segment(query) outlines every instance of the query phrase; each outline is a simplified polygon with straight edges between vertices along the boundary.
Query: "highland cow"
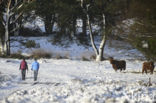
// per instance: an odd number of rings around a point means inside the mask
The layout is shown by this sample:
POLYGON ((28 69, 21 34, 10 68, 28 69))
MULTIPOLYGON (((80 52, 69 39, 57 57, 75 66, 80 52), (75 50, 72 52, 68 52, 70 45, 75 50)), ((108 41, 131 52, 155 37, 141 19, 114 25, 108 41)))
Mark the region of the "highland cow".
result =
POLYGON ((146 75, 148 71, 152 72, 150 73, 153 74, 154 68, 154 62, 144 62, 142 66, 142 75, 145 71, 146 75))
POLYGON ((118 61, 119 60, 114 60, 111 56, 109 59, 111 65, 112 63, 112 66, 115 71, 120 70, 120 71, 125 70, 126 70, 126 61, 122 60, 118 61))

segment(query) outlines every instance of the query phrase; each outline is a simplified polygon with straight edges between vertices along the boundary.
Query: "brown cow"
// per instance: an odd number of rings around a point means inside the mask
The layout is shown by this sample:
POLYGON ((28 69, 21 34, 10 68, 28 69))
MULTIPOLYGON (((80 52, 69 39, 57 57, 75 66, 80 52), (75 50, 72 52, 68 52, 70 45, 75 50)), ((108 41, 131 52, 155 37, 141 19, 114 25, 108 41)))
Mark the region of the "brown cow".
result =
POLYGON ((142 74, 143 74, 145 70, 146 75, 148 71, 152 72, 150 73, 153 74, 154 68, 154 62, 144 62, 142 66, 142 74))
POLYGON ((126 70, 126 61, 122 60, 118 61, 119 60, 115 60, 111 57, 110 56, 109 60, 112 65, 112 66, 114 69, 116 71, 120 69, 120 71, 125 70, 126 70))

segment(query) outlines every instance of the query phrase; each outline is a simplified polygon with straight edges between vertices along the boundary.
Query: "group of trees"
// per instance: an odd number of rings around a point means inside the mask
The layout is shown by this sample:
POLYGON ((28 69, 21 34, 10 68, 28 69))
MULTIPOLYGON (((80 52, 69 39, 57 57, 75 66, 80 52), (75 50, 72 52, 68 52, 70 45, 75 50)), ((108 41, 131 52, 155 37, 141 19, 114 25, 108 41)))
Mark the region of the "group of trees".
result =
MULTIPOLYGON (((9 55, 10 53, 9 46, 10 48, 9 42, 10 44, 9 35, 11 34, 15 35, 19 35, 24 23, 25 22, 29 20, 35 20, 36 17, 40 17, 44 23, 45 25, 45 30, 46 34, 52 34, 53 32, 57 32, 56 35, 57 38, 63 37, 67 37, 71 40, 76 37, 77 39, 81 39, 84 40, 84 38, 90 37, 92 46, 95 52, 97 61, 102 60, 103 60, 103 54, 105 42, 108 35, 111 34, 112 26, 113 28, 116 24, 125 19, 132 18, 139 18, 138 20, 140 20, 140 18, 143 18, 142 20, 146 25, 146 22, 153 27, 153 24, 151 24, 155 19, 155 15, 153 14, 155 9, 154 4, 154 0, 148 0, 150 1, 144 0, 89 0, 0 0, 0 14, 0 42, 1 52, 6 54, 9 55), (101 42, 99 46, 96 46, 94 42, 94 34, 98 34, 101 38, 101 42), (78 27, 77 22, 79 20, 80 20, 83 26, 79 27, 78 27), (96 25, 99 29, 95 32, 94 28, 92 28, 96 25), (54 25, 57 25, 57 31, 54 31, 54 25), (145 19, 149 19, 151 20, 144 22, 145 19), (77 28, 81 28, 80 32, 77 28), (142 10, 142 8, 146 10, 146 11, 142 10), (145 5, 148 4, 148 6, 145 5), (142 6, 137 6, 140 5, 142 6), (88 36, 89 33, 89 37, 88 36)), ((134 29, 132 33, 130 34, 135 34, 135 33, 134 29)), ((141 35, 145 34, 140 31, 141 35)))
POLYGON ((10 55, 10 34, 14 32, 15 35, 17 32, 17 36, 18 35, 17 31, 19 30, 18 20, 23 13, 23 10, 26 5, 27 2, 29 2, 29 0, 1 0, 0 5, 0 11, 1 9, 0 16, 0 27, 3 27, 1 28, 0 37, 0 49, 2 54, 10 55))
POLYGON ((129 11, 127 15, 128 15, 129 18, 135 18, 135 20, 134 24, 130 26, 129 38, 131 43, 141 51, 142 51, 149 60, 151 59, 156 60, 156 12, 155 14, 156 8, 156 1, 154 0, 132 0, 130 3, 129 11))

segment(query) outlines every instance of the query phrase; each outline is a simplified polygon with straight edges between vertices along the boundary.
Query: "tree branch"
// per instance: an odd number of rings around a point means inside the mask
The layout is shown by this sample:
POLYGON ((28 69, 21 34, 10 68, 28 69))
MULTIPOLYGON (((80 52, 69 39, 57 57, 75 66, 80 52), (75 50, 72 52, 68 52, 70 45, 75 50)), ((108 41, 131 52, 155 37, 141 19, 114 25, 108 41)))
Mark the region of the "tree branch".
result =
POLYGON ((87 17, 88 22, 89 30, 90 37, 92 46, 97 56, 99 53, 99 52, 95 44, 93 34, 91 25, 90 20, 90 18, 88 12, 90 5, 91 4, 86 5, 87 8, 85 10, 83 4, 83 0, 81 0, 81 6, 85 13, 87 17))
POLYGON ((9 0, 8 4, 7 5, 7 12, 9 12, 11 3, 11 0, 9 0))
MULTIPOLYGON (((10 10, 11 13, 16 7, 17 9, 17 7, 19 4, 21 5, 24 5, 22 4, 24 3, 20 4, 22 2, 22 0, 21 0, 15 4, 10 10)), ((19 5, 18 9, 20 7, 19 5)))
POLYGON ((23 15, 23 12, 21 12, 15 19, 15 20, 11 22, 14 23, 18 20, 21 15, 23 15))
POLYGON ((17 27, 10 31, 11 34, 13 32, 20 28, 20 26, 17 26, 17 27))
POLYGON ((2 22, 3 26, 5 26, 5 22, 3 20, 2 22))

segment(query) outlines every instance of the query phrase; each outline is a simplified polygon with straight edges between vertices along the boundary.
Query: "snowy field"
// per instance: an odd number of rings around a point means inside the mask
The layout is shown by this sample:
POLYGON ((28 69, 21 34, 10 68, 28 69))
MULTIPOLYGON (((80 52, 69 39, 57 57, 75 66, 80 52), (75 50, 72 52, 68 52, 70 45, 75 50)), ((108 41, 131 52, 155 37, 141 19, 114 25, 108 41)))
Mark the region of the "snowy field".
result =
POLYGON ((35 49, 28 49, 20 44, 19 40, 25 41, 30 40, 35 40, 36 43, 40 43, 40 48, 54 53, 67 54, 70 56, 70 59, 39 59, 40 66, 39 75, 38 81, 34 84, 32 71, 30 70, 33 60, 27 60, 29 69, 25 81, 21 81, 21 75, 19 69, 19 65, 21 60, 17 59, 8 59, 0 58, 0 103, 129 103, 133 103, 137 102, 142 103, 149 103, 156 102, 156 67, 153 75, 147 75, 141 73, 142 63, 145 61, 143 56, 140 52, 133 48, 128 44, 124 43, 120 41, 112 41, 112 46, 107 42, 104 53, 106 57, 112 56, 117 59, 122 59, 126 60, 127 67, 124 72, 115 72, 110 64, 108 60, 100 62, 90 61, 81 61, 82 56, 88 56, 89 59, 93 52, 92 47, 85 48, 80 45, 74 43, 68 47, 64 47, 53 45, 48 41, 48 37, 28 38, 18 37, 16 41, 12 41, 11 46, 11 50, 14 54, 20 50, 24 55, 28 55, 35 49), (149 87, 149 78, 151 78, 151 84, 149 87))
MULTIPOLYGON (((132 103, 136 101, 143 103, 156 101, 156 72, 152 75, 141 74, 141 66, 142 62, 138 61, 127 61, 127 70, 123 72, 115 72, 108 61, 99 62, 79 61, 75 61, 63 59, 64 60, 44 59, 39 60, 41 67, 40 66, 39 76, 37 84, 33 84, 33 76, 31 70, 28 71, 26 81, 21 81, 20 72, 18 69, 19 68, 20 60, 14 59, 0 59, 0 65, 1 63, 0 69, 2 73, 0 75, 1 79, 0 80, 0 103, 105 103, 103 102, 110 103, 120 103, 130 101, 128 102, 132 103), (149 76, 151 79, 152 86, 148 86, 148 80, 149 76)), ((29 70, 31 66, 32 60, 27 60, 29 68, 29 70)))

